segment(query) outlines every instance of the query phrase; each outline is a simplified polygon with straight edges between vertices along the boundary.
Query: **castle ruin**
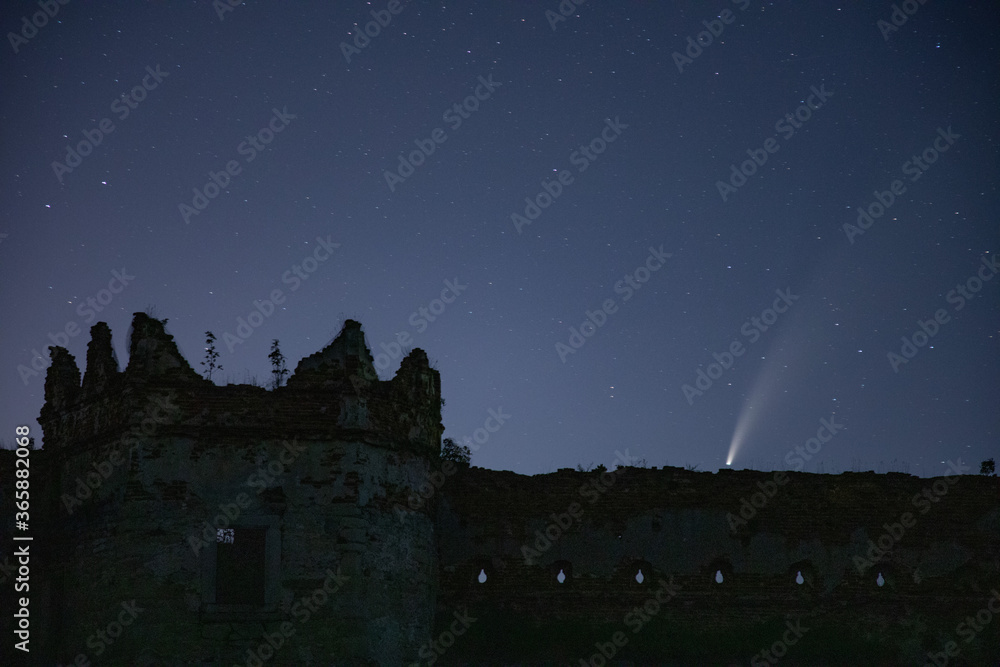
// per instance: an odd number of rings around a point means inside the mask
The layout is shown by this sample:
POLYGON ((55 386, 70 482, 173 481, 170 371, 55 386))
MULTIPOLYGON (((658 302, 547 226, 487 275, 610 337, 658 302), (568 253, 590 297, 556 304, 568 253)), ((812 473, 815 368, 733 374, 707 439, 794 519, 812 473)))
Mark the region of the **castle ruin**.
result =
MULTIPOLYGON (((138 312, 133 319, 127 368, 120 370, 106 323, 92 326, 84 375, 66 349, 53 347, 40 422, 45 446, 30 453, 32 515, 31 658, 24 663, 5 632, 3 664, 88 665, 545 665, 998 664, 1000 650, 1000 479, 964 473, 958 460, 934 478, 868 473, 821 474, 638 468, 618 451, 619 467, 528 476, 441 461, 441 378, 420 348, 408 353, 392 380, 379 379, 360 324, 349 319, 332 344, 300 361, 285 385, 272 390, 246 385, 217 386, 194 371, 160 321, 138 312)), ((0 451, 3 515, 13 517, 14 452, 0 451)), ((17 599, 5 568, 2 607, 14 610, 17 599)), ((11 544, 11 522, 4 520, 3 544, 11 544)), ((609 442, 609 463, 620 448, 609 442)))

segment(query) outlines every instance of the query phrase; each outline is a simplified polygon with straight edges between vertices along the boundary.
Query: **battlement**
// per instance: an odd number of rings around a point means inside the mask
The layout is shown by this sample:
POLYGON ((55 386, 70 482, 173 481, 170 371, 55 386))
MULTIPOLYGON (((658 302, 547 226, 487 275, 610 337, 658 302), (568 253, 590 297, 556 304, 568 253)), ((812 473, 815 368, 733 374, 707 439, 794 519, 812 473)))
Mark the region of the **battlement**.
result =
MULTIPOLYGON (((285 385, 270 390, 250 385, 217 386, 194 371, 161 321, 136 312, 130 332, 128 365, 122 371, 114 354, 110 328, 102 322, 92 327, 84 374, 65 348, 53 347, 40 418, 44 447, 32 454, 32 507, 40 549, 38 616, 48 624, 45 664, 77 662, 89 647, 90 622, 127 599, 149 610, 142 620, 143 629, 116 641, 116 660, 136 664, 173 664, 172 659, 211 656, 225 664, 245 660, 246 645, 264 627, 272 631, 288 622, 296 600, 341 580, 319 613, 324 621, 310 624, 304 649, 356 659, 373 656, 387 665, 414 653, 433 625, 436 561, 430 508, 407 512, 404 525, 395 511, 424 480, 439 454, 442 434, 440 378, 421 349, 411 351, 392 380, 379 380, 360 323, 349 319, 331 344, 300 361, 285 385), (233 556, 220 536, 228 530, 240 556, 233 556)), ((301 654, 289 652, 277 664, 303 664, 301 654)), ((7 475, 14 457, 0 456, 0 471, 7 475)))
POLYGON ((111 331, 104 322, 93 325, 83 379, 74 357, 64 348, 51 346, 52 362, 45 381, 45 403, 39 421, 43 428, 45 448, 77 447, 118 438, 142 426, 151 400, 166 406, 156 431, 162 435, 216 438, 234 443, 262 437, 285 437, 293 431, 301 439, 328 439, 340 432, 386 447, 408 446, 426 454, 436 454, 440 446, 440 374, 429 366, 426 353, 418 348, 411 351, 392 380, 379 380, 360 323, 348 319, 337 337, 322 350, 301 360, 285 385, 272 391, 248 385, 217 386, 198 375, 182 355, 161 321, 136 312, 130 331, 128 366, 121 372, 111 344, 111 331))

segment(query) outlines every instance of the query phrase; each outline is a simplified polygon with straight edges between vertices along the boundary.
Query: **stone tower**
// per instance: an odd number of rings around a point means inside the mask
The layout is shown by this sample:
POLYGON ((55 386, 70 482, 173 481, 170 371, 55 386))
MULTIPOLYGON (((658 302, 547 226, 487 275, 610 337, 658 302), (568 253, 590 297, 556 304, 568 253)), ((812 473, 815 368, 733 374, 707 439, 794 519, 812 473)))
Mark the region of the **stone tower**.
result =
POLYGON ((441 446, 440 377, 421 349, 411 351, 392 380, 379 380, 359 322, 348 320, 332 344, 301 361, 285 386, 270 391, 249 385, 217 386, 197 375, 159 321, 137 312, 133 319, 128 367, 119 371, 106 323, 93 326, 82 383, 76 361, 64 348, 54 348, 45 386, 46 403, 40 418, 45 446, 33 454, 44 469, 51 530, 45 536, 49 650, 52 663, 79 664, 81 654, 92 663, 270 665, 397 664, 412 661, 433 628, 437 568, 432 520, 425 511, 392 512, 426 478, 441 446))

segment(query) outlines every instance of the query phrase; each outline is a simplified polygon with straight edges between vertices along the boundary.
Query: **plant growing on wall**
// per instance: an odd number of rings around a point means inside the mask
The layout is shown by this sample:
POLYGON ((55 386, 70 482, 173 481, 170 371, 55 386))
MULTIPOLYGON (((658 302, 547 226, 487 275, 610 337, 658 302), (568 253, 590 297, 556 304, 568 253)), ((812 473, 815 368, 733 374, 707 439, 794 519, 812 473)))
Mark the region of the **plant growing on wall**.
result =
POLYGON ((278 339, 273 339, 269 359, 271 359, 273 380, 272 383, 272 389, 279 387, 288 373, 285 356, 280 352, 278 339))
POLYGON ((452 438, 445 438, 442 443, 441 456, 441 460, 446 460, 453 461, 460 464, 469 465, 471 460, 471 449, 467 446, 458 445, 452 438))
POLYGON ((211 380, 212 373, 216 370, 223 370, 223 367, 218 363, 219 355, 215 347, 216 336, 210 331, 206 331, 205 334, 206 335, 205 360, 201 362, 201 365, 206 367, 205 375, 206 379, 211 380))

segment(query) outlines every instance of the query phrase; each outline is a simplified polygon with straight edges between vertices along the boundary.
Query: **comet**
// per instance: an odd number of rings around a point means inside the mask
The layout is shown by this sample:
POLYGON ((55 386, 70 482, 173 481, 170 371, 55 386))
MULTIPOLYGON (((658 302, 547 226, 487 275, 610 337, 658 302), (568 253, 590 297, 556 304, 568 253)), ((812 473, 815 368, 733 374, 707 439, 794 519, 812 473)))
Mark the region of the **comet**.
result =
POLYGON ((808 346, 804 340, 792 338, 786 335, 772 346, 774 353, 765 357, 750 391, 747 395, 740 413, 736 421, 725 465, 730 466, 752 433, 758 429, 764 416, 769 413, 773 415, 773 407, 779 397, 788 391, 790 371, 804 368, 803 362, 808 346))
POLYGON ((759 421, 761 416, 773 401, 776 387, 779 385, 776 372, 774 371, 773 364, 768 364, 765 358, 765 364, 758 375, 738 417, 731 440, 725 465, 730 466, 749 435, 759 421))

